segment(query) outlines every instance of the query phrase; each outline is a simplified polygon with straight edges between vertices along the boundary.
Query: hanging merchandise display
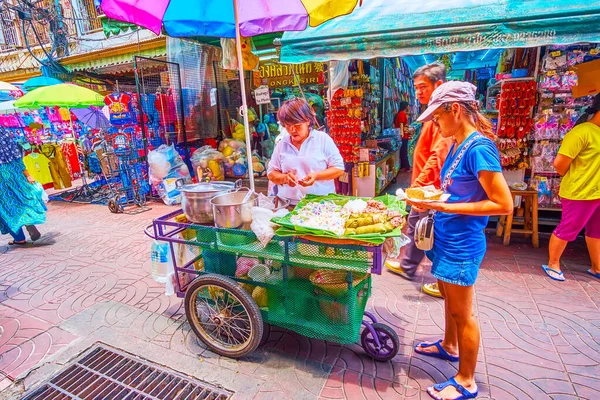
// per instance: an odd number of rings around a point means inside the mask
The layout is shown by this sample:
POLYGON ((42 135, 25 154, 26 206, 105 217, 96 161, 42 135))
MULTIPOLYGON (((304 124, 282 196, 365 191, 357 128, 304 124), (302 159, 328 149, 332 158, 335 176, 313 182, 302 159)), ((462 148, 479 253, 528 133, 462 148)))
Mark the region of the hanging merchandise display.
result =
POLYGON ((536 82, 533 78, 521 80, 504 80, 500 82, 500 93, 496 101, 499 113, 497 132, 498 140, 497 144, 500 151, 501 164, 505 170, 523 170, 529 168, 529 145, 528 138, 533 126, 532 112, 536 104, 537 92, 536 82))
POLYGON ((105 97, 104 102, 108 106, 110 114, 110 122, 114 125, 121 125, 134 123, 133 122, 132 114, 130 110, 130 105, 131 97, 128 93, 123 93, 115 92, 105 97))
POLYGON ((561 178, 555 169, 553 163, 563 138, 571 130, 581 114, 582 110, 591 104, 593 96, 574 97, 573 93, 578 85, 578 77, 574 67, 579 66, 584 63, 600 59, 600 45, 578 45, 576 46, 560 47, 552 46, 548 47, 541 61, 539 81, 540 95, 538 107, 534 122, 532 156, 532 185, 538 189, 539 206, 546 210, 560 210, 561 204, 559 193, 561 178))
POLYGON ((338 89, 334 94, 331 101, 331 107, 327 114, 329 132, 334 142, 337 146, 345 162, 350 163, 355 163, 359 161, 359 150, 361 143, 361 137, 362 129, 361 125, 363 89, 338 89))

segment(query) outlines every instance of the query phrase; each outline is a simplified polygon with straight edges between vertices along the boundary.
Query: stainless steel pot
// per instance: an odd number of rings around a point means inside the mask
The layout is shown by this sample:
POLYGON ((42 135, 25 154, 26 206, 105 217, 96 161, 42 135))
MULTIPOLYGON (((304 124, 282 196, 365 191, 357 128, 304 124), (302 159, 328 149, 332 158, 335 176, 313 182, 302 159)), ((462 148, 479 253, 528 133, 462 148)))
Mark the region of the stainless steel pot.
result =
POLYGON ((219 195, 212 198, 211 202, 214 218, 215 227, 249 230, 252 220, 252 209, 255 205, 257 195, 253 193, 247 188, 239 188, 237 191, 219 195))
POLYGON ((187 219, 191 222, 203 224, 212 224, 214 220, 212 207, 210 202, 213 197, 233 191, 242 182, 240 181, 235 183, 223 181, 209 182, 194 184, 183 185, 181 181, 176 184, 181 194, 181 203, 183 211, 187 219))

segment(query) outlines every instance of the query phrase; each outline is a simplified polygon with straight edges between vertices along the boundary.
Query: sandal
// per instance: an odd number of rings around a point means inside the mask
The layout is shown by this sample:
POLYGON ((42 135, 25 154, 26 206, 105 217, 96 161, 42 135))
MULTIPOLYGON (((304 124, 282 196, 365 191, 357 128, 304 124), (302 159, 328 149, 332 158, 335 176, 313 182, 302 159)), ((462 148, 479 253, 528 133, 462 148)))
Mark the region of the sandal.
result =
POLYGON ((587 269, 587 273, 590 275, 595 277, 596 278, 600 279, 600 273, 595 273, 591 270, 593 269, 589 269, 588 271, 587 269))
POLYGON ((8 242, 9 247, 10 246, 17 245, 22 246, 27 244, 27 241, 16 241, 15 240, 8 242))
POLYGON ((37 228, 33 225, 28 225, 25 227, 29 234, 32 241, 34 241, 34 242, 40 239, 41 235, 41 234, 37 228))
POLYGON ((437 298, 442 298, 442 296, 437 283, 428 283, 430 284, 425 284, 422 286, 422 290, 424 293, 437 298))
POLYGON ((453 362, 458 362, 460 357, 450 355, 441 345, 442 340, 441 339, 434 343, 427 343, 423 342, 414 347, 415 353, 419 354, 432 357, 450 361, 453 362), (420 347, 425 348, 433 346, 437 347, 438 352, 425 352, 417 348, 420 347))
POLYGON ((454 400, 473 399, 478 396, 478 389, 476 388, 475 392, 471 392, 457 382, 453 376, 447 381, 440 384, 436 384, 432 386, 427 389, 427 393, 434 399, 438 400, 440 398, 431 393, 432 388, 433 389, 440 392, 446 388, 446 387, 451 386, 457 389, 461 394, 461 396, 454 399, 454 400))
POLYGON ((562 271, 558 271, 554 269, 550 268, 546 265, 542 265, 542 269, 543 269, 547 276, 556 281, 562 282, 566 280, 562 271), (554 273, 558 275, 558 277, 555 277, 550 274, 554 273))

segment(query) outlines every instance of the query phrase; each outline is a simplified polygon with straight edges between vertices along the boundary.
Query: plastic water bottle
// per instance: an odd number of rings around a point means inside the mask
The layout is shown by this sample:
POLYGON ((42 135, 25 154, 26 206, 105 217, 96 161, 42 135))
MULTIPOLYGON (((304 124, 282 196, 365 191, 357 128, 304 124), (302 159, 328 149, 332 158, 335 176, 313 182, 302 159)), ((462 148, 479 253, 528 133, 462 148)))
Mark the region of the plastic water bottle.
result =
POLYGON ((161 243, 157 241, 154 241, 151 248, 152 274, 152 278, 157 282, 162 283, 166 282, 169 260, 170 262, 170 251, 169 244, 165 243, 161 243))

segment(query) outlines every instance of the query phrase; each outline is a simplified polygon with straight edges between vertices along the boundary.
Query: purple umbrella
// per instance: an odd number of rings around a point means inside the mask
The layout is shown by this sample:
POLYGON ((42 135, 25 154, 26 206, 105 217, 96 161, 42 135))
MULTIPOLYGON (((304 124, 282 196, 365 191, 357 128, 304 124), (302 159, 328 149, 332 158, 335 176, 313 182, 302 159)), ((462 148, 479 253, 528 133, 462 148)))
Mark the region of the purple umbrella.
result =
POLYGON ((92 106, 88 108, 79 109, 75 108, 71 109, 71 111, 77 118, 81 122, 93 129, 103 129, 111 127, 110 121, 106 117, 100 108, 92 106))

